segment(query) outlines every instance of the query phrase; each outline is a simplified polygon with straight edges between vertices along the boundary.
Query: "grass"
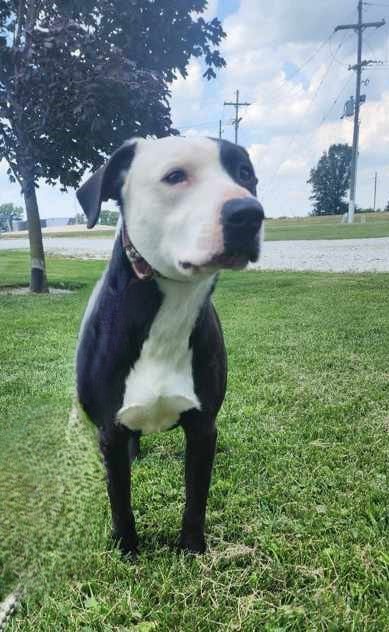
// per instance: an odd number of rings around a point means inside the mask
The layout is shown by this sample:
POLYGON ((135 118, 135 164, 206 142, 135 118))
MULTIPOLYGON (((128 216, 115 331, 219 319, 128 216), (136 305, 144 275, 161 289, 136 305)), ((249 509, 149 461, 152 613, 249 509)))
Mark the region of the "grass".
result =
POLYGON ((376 213, 356 214, 353 225, 342 224, 340 216, 293 218, 270 220, 266 220, 266 240, 270 241, 279 240, 297 240, 338 239, 367 238, 389 237, 389 213, 376 213))
MULTIPOLYGON (((355 215, 355 223, 351 225, 341 223, 341 217, 335 216, 276 219, 266 220, 265 241, 287 240, 343 239, 389 237, 389 212, 374 213, 359 214, 355 215)), ((95 230, 76 232, 64 232, 59 230, 46 235, 47 237, 66 238, 111 238, 116 234, 114 230, 99 231, 95 230)), ((6 239, 26 238, 26 235, 8 233, 1 236, 6 239)))
MULTIPOLYGON (((93 239, 100 238, 113 238, 115 234, 115 227, 111 230, 107 229, 103 230, 65 231, 60 230, 47 232, 43 231, 43 237, 48 239, 53 238, 80 238, 84 239, 93 238, 93 239)), ((21 234, 19 233, 0 233, 0 238, 7 239, 27 239, 29 234, 25 233, 21 234)))
MULTIPOLYGON (((104 266, 101 262, 48 259, 50 282, 76 288, 73 294, 58 296, 0 296, 1 427, 0 432, 0 555, 1 571, 0 600, 21 583, 25 590, 22 604, 8 630, 33 631, 195 631, 232 630, 256 631, 323 630, 386 631, 389 627, 389 488, 388 484, 389 380, 389 274, 350 275, 259 272, 222 274, 215 298, 224 325, 230 367, 228 395, 219 418, 219 441, 207 522, 209 553, 194 560, 174 553, 183 501, 182 468, 183 437, 179 430, 145 438, 142 460, 134 466, 134 503, 142 551, 137 565, 125 564, 109 543, 109 516, 104 479, 91 429, 76 421, 68 422, 73 399, 74 350, 80 318, 92 286, 104 266)), ((0 252, 0 285, 26 283, 27 254, 0 252)))

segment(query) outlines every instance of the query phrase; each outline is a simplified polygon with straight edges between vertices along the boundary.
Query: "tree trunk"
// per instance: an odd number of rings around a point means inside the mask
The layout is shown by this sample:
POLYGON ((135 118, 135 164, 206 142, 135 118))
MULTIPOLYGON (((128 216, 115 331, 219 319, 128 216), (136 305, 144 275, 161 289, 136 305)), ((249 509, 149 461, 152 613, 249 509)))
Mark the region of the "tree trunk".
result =
POLYGON ((25 202, 28 226, 30 246, 31 268, 31 272, 30 291, 37 293, 48 293, 48 286, 45 265, 45 258, 43 246, 41 226, 35 186, 33 178, 29 174, 23 175, 23 194, 25 202))

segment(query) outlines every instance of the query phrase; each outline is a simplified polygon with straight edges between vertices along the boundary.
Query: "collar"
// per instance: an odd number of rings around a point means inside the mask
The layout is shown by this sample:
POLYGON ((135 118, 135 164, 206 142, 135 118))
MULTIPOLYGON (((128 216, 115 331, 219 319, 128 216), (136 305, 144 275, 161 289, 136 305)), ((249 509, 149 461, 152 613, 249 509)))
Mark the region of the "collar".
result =
POLYGON ((153 269, 149 263, 142 257, 130 240, 128 234, 124 221, 122 219, 122 244, 126 255, 135 275, 139 280, 144 281, 151 280, 155 276, 160 274, 153 269))

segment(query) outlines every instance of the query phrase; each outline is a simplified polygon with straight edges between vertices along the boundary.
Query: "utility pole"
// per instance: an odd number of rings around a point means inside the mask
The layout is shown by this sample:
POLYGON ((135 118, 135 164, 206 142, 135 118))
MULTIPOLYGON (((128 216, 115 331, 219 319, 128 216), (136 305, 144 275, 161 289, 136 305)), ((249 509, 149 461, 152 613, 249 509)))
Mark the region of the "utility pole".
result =
POLYGON ((239 107, 242 106, 248 106, 252 104, 245 102, 240 103, 239 100, 239 90, 237 90, 236 93, 236 101, 234 102, 224 102, 224 106, 232 106, 235 108, 235 119, 233 120, 233 124, 235 128, 235 144, 238 144, 238 135, 239 125, 243 118, 239 118, 239 107))
POLYGON ((223 131, 222 128, 222 120, 219 120, 219 140, 223 139, 222 138, 223 131))
POLYGON ((377 172, 375 172, 374 187, 374 206, 373 204, 374 212, 376 209, 376 203, 377 185, 377 176, 378 176, 377 172))
POLYGON ((357 64, 348 68, 356 71, 356 91, 355 102, 354 119, 353 142, 350 181, 350 193, 347 222, 352 224, 355 211, 356 179, 357 171, 359 136, 359 129, 360 123, 359 119, 361 100, 361 84, 362 68, 376 62, 371 60, 367 61, 362 61, 362 54, 363 32, 365 29, 373 27, 378 28, 385 25, 385 19, 378 22, 363 23, 363 1, 359 0, 358 5, 358 24, 352 24, 340 25, 335 28, 335 32, 342 30, 352 30, 356 31, 358 36, 357 59, 357 64))

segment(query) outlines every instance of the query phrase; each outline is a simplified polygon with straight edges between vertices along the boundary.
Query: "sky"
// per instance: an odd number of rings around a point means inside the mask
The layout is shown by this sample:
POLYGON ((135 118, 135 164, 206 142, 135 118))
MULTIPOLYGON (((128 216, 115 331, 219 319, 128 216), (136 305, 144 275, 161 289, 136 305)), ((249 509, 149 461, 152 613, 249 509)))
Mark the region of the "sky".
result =
MULTIPOLYGON (((242 117, 238 141, 247 148, 254 164, 259 182, 259 196, 268 217, 308 215, 312 208, 310 185, 306 183, 311 169, 332 143, 352 143, 353 124, 351 119, 341 119, 345 101, 355 92, 355 73, 347 68, 356 62, 356 33, 350 30, 334 33, 334 26, 357 22, 357 0, 272 0, 209 0, 206 18, 218 16, 228 37, 222 43, 221 52, 227 63, 226 68, 219 72, 216 80, 208 81, 202 77, 204 70, 198 58, 191 61, 186 80, 180 77, 172 86, 171 106, 174 126, 184 135, 217 136, 221 119, 224 139, 234 140, 234 131, 231 122, 234 116, 233 108, 223 105, 224 101, 235 101, 235 91, 239 88, 241 100, 252 104, 239 110, 242 117)), ((378 173, 377 206, 383 208, 389 200, 389 0, 376 1, 364 4, 364 21, 378 21, 385 17, 387 25, 379 29, 367 29, 364 34, 363 59, 384 61, 384 65, 372 65, 363 72, 365 103, 361 111, 360 152, 358 170, 357 204, 363 207, 373 206, 374 174, 378 173)), ((79 211, 73 190, 65 195, 55 188, 42 184, 37 192, 42 217, 72 216, 79 211)), ((18 186, 7 181, 5 165, 0 164, 0 203, 12 201, 22 204, 18 186)))

